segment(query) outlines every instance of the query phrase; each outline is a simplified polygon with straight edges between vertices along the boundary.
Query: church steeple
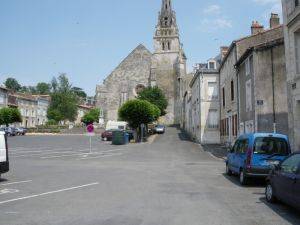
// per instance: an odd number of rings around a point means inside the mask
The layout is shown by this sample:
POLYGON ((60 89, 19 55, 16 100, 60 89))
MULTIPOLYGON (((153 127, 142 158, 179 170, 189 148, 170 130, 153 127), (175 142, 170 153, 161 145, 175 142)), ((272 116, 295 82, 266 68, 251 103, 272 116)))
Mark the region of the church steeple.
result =
POLYGON ((167 28, 172 26, 173 25, 177 26, 176 25, 176 18, 175 13, 172 8, 172 4, 171 0, 162 0, 162 5, 161 10, 159 16, 159 25, 162 27, 167 28))

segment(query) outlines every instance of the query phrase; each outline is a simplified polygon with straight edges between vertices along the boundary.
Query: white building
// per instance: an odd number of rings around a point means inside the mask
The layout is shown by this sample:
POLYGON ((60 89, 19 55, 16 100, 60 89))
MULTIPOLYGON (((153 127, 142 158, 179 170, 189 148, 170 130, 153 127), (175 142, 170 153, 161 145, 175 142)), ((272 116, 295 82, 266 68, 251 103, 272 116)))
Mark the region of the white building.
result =
POLYGON ((300 13, 299 0, 282 0, 283 8, 284 27, 284 31, 286 59, 287 81, 288 100, 289 114, 289 137, 291 142, 292 148, 296 151, 300 149, 300 13))
POLYGON ((44 125, 46 124, 48 120, 47 115, 48 108, 50 103, 50 96, 46 96, 48 95, 44 96, 35 96, 35 97, 37 101, 36 118, 36 125, 44 125))
POLYGON ((219 88, 219 74, 217 68, 218 63, 216 59, 211 59, 205 64, 200 64, 190 84, 191 92, 191 120, 192 120, 190 129, 192 138, 196 141, 202 144, 216 144, 220 143, 220 131, 219 127, 220 115, 219 88))
POLYGON ((8 103, 8 91, 7 89, 0 86, 0 108, 7 107, 8 103))

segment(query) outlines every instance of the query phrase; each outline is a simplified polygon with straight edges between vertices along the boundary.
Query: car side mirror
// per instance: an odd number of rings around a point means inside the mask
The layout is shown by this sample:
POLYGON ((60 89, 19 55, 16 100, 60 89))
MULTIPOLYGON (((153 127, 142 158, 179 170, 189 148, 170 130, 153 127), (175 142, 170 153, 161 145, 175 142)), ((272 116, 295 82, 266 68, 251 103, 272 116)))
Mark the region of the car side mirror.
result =
POLYGON ((227 147, 227 152, 229 153, 233 153, 233 148, 229 147, 227 147))

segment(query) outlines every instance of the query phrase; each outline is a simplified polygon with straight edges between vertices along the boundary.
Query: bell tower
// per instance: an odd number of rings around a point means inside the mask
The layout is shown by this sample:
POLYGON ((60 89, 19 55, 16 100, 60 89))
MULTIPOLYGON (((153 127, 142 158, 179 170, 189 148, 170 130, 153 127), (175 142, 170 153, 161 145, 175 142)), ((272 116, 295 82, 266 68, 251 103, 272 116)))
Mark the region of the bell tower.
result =
POLYGON ((178 108, 178 104, 180 80, 184 73, 186 73, 185 68, 186 59, 182 47, 180 40, 179 31, 176 20, 176 14, 172 6, 172 0, 162 0, 161 9, 158 16, 158 21, 153 39, 154 41, 154 51, 152 61, 151 74, 150 81, 151 87, 156 85, 164 91, 167 98, 169 104, 166 115, 163 122, 167 124, 176 124, 178 120, 179 115, 177 115, 176 111, 178 108))

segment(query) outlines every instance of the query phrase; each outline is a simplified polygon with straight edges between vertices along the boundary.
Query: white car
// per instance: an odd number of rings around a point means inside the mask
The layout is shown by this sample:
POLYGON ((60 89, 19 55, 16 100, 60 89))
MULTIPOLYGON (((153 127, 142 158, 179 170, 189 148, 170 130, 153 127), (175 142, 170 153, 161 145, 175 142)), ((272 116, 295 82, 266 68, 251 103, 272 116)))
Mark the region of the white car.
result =
POLYGON ((0 131, 0 176, 1 178, 1 174, 5 173, 9 171, 9 165, 8 154, 7 139, 5 133, 6 132, 0 131))
POLYGON ((154 131, 155 129, 155 133, 160 134, 164 134, 165 132, 165 126, 163 125, 156 125, 154 131))

